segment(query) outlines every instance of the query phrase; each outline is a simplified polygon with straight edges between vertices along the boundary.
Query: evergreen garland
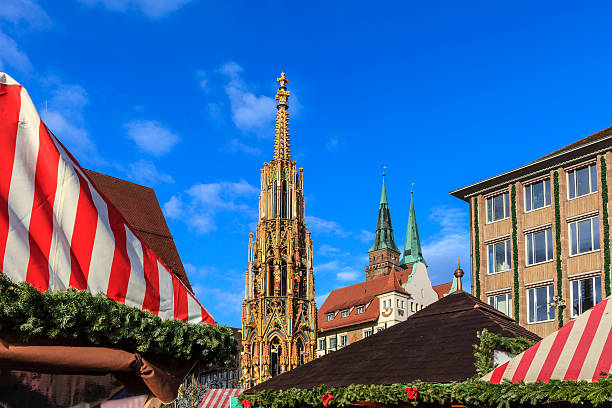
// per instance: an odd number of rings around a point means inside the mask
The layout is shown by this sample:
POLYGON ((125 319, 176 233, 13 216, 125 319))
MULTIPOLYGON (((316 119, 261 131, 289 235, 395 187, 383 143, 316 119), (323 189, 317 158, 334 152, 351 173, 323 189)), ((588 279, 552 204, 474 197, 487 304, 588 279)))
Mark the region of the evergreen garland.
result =
POLYGON ((494 350, 501 350, 513 354, 520 354, 537 342, 521 337, 504 337, 488 331, 487 329, 484 329, 476 334, 480 340, 480 344, 474 345, 474 349, 473 353, 475 358, 475 365, 478 379, 483 376, 495 368, 492 365, 494 350))
POLYGON ((547 383, 512 383, 506 381, 500 384, 492 384, 488 382, 471 380, 463 382, 446 384, 416 381, 409 384, 379 385, 351 385, 344 387, 334 387, 320 386, 310 389, 298 389, 294 388, 281 391, 264 391, 252 394, 242 394, 238 397, 239 403, 246 399, 255 407, 275 408, 288 407, 320 406, 322 395, 330 394, 334 397, 329 403, 329 407, 346 406, 359 401, 375 402, 389 406, 400 404, 405 405, 434 404, 442 406, 453 404, 484 407, 538 406, 549 403, 553 404, 562 401, 577 404, 591 403, 593 406, 606 405, 612 400, 612 379, 604 378, 596 382, 551 380, 547 383), (417 388, 416 401, 409 398, 406 391, 407 387, 417 388))
POLYGON ((226 364, 232 360, 236 352, 236 343, 231 329, 223 326, 206 324, 198 325, 190 324, 174 319, 163 320, 149 312, 114 301, 102 294, 93 295, 85 291, 70 289, 62 292, 54 291, 41 292, 25 282, 15 284, 4 276, 0 276, 0 330, 17 333, 23 341, 27 342, 37 338, 49 339, 60 344, 87 343, 97 346, 112 347, 149 356, 182 359, 197 359, 204 364, 226 364))
POLYGON ((612 289, 611 291, 610 270, 611 264, 610 241, 610 231, 608 209, 608 197, 607 174, 607 166, 605 156, 601 156, 601 171, 602 205, 603 209, 602 213, 603 229, 604 264, 604 278, 605 296, 607 297, 611 295, 612 289))
POLYGON ((512 227, 513 264, 513 268, 514 274, 513 273, 514 289, 514 315, 516 324, 519 324, 520 317, 519 302, 519 272, 518 249, 518 241, 516 205, 516 186, 514 183, 511 188, 511 205, 512 227))
MULTIPOLYGON (((558 171, 554 171, 553 176, 554 199, 555 205, 555 230, 556 252, 557 285, 557 294, 559 303, 562 299, 562 274, 561 229, 560 205, 559 184, 559 178, 558 171)), ((558 316, 558 326, 559 328, 563 326, 563 309, 558 308, 557 312, 558 316)))
POLYGON ((473 222, 474 224, 475 246, 475 285, 476 297, 480 299, 480 290, 481 292, 480 283, 480 247, 479 232, 478 209, 478 199, 476 196, 474 199, 474 218, 473 222))

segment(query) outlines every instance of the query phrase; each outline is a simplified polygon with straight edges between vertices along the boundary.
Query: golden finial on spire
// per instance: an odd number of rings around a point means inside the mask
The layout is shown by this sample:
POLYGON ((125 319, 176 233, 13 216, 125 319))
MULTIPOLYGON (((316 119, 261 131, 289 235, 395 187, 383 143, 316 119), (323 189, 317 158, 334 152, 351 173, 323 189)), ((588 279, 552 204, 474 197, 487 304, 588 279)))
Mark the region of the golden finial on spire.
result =
POLYGON ((277 111, 275 135, 275 144, 274 159, 289 160, 291 155, 290 152, 289 129, 287 106, 287 102, 290 94, 286 86, 289 81, 285 76, 283 71, 277 81, 280 85, 275 98, 278 102, 277 107, 277 111))

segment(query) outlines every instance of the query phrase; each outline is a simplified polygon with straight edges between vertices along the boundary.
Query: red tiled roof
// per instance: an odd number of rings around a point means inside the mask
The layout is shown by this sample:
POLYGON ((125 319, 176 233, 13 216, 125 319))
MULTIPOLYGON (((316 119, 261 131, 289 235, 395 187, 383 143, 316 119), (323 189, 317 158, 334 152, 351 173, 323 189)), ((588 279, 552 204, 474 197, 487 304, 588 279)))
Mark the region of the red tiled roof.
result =
POLYGON ((412 264, 410 264, 407 269, 397 271, 393 271, 388 275, 384 275, 374 279, 356 284, 333 290, 322 305, 318 312, 318 328, 321 330, 327 330, 340 327, 362 323, 374 320, 378 317, 380 305, 377 296, 378 295, 392 291, 396 291, 408 293, 400 286, 406 282, 412 270, 412 264), (342 317, 341 313, 337 313, 333 320, 327 321, 327 314, 349 309, 359 305, 367 305, 365 312, 357 315, 355 307, 350 313, 348 317, 342 317))
POLYGON ((84 170, 101 193, 116 207, 130 225, 138 237, 151 247, 155 252, 176 276, 191 290, 191 286, 169 229, 154 191, 150 188, 90 170, 84 170))
POLYGON ((452 286, 452 282, 448 282, 448 283, 437 285, 432 287, 437 294, 439 299, 443 298, 444 296, 448 294, 452 286))

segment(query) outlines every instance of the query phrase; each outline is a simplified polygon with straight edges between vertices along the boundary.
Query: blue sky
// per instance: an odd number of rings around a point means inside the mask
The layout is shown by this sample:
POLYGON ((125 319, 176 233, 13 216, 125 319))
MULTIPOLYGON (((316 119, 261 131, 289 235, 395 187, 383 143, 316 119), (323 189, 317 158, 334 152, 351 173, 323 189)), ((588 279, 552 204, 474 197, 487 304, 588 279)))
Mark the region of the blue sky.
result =
POLYGON ((320 301, 332 289, 362 280, 377 216, 381 182, 380 166, 386 164, 388 194, 397 245, 403 245, 410 200, 410 183, 415 183, 415 203, 421 238, 433 283, 449 282, 458 256, 468 270, 469 226, 467 205, 447 192, 524 164, 611 124, 612 9, 608 2, 476 2, 472 1, 304 2, 173 0, 0 0, 0 68, 27 87, 49 126, 86 167, 154 187, 198 297, 221 323, 239 326, 249 232, 254 230, 261 166, 272 157, 276 79, 283 69, 289 78, 291 131, 294 157, 303 168, 308 225, 314 236, 316 293, 320 301))

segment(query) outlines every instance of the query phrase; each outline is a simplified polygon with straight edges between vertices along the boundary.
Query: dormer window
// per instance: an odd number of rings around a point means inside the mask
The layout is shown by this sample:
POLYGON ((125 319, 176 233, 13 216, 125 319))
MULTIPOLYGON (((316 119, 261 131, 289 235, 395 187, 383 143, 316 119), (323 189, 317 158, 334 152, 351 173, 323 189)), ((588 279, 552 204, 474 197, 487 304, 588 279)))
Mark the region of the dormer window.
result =
POLYGON ((328 313, 327 316, 327 321, 330 321, 334 319, 334 313, 328 313))
POLYGON ((363 305, 361 305, 356 307, 356 312, 357 314, 361 314, 365 312, 365 306, 363 305))
POLYGON ((349 315, 349 311, 350 310, 346 309, 342 311, 341 314, 342 317, 348 317, 349 315))

